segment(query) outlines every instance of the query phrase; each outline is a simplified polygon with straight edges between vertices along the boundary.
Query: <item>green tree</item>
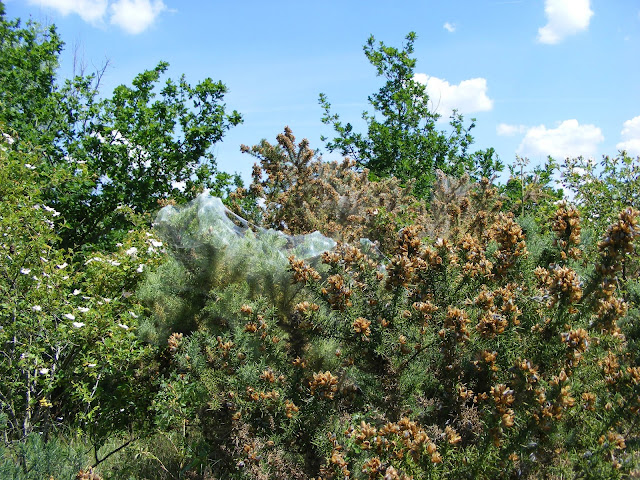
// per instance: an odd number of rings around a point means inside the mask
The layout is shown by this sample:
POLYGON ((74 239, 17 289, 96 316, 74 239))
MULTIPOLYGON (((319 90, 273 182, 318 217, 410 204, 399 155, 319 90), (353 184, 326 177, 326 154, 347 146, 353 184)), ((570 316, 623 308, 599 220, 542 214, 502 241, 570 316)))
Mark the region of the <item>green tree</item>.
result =
POLYGON ((179 201, 191 198, 202 188, 209 188, 219 195, 231 179, 231 175, 219 174, 210 147, 221 140, 227 130, 243 121, 236 110, 227 115, 222 99, 227 90, 225 86, 208 78, 192 87, 183 76, 178 82, 168 79, 157 97, 154 89, 169 65, 162 61, 156 68, 139 74, 133 81, 132 87, 121 85, 114 90, 112 97, 101 102, 99 111, 79 138, 70 144, 69 153, 75 162, 85 162, 94 182, 78 192, 78 196, 52 198, 60 207, 61 211, 69 211, 81 205, 88 206, 89 215, 84 214, 80 224, 73 225, 70 243, 76 245, 95 242, 115 228, 125 225, 122 215, 115 210, 121 205, 128 206, 140 212, 153 212, 164 199, 172 197, 179 201))
POLYGON ((332 139, 323 138, 328 149, 353 158, 359 165, 369 169, 374 178, 394 176, 405 182, 411 179, 416 179, 415 193, 420 196, 427 195, 435 179, 435 170, 439 169, 448 174, 461 175, 466 171, 475 175, 491 177, 494 173, 502 169, 502 164, 495 158, 493 149, 469 153, 473 140, 470 131, 475 127, 474 120, 466 127, 462 115, 455 112, 450 116, 450 131, 440 130, 437 125, 440 115, 430 109, 426 87, 414 79, 416 60, 410 56, 414 51, 415 33, 410 32, 402 49, 387 46, 381 42, 376 46, 374 36, 370 37, 364 47, 364 51, 369 61, 376 69, 377 76, 382 76, 387 80, 379 91, 367 98, 375 113, 363 112, 362 118, 367 124, 367 133, 355 133, 351 123, 343 124, 338 114, 332 113, 330 104, 325 94, 320 94, 319 102, 324 111, 322 122, 333 127, 337 135, 332 139))
POLYGON ((42 160, 35 167, 52 182, 42 186, 44 198, 61 213, 67 225, 60 233, 64 246, 74 248, 99 243, 113 245, 131 226, 117 206, 131 207, 140 212, 157 210, 157 203, 170 196, 179 199, 192 198, 195 193, 205 187, 221 193, 234 182, 239 184, 239 178, 217 172, 211 146, 222 139, 228 129, 242 122, 239 112, 227 113, 223 101, 226 85, 208 78, 192 86, 182 76, 177 82, 167 78, 159 94, 154 90, 169 66, 162 61, 153 69, 139 74, 129 86, 118 86, 110 98, 98 99, 98 90, 102 72, 78 76, 60 83, 56 78, 59 56, 64 45, 53 26, 45 29, 32 21, 22 28, 19 20, 5 19, 4 6, 0 4, 0 121, 17 133, 17 141, 39 149, 42 160))
POLYGON ((19 132, 22 140, 40 144, 54 143, 59 126, 54 126, 59 114, 55 84, 55 73, 58 67, 58 57, 62 50, 63 44, 56 31, 54 25, 44 29, 31 21, 23 28, 19 19, 10 21, 5 18, 4 4, 0 2, 0 122, 19 132))

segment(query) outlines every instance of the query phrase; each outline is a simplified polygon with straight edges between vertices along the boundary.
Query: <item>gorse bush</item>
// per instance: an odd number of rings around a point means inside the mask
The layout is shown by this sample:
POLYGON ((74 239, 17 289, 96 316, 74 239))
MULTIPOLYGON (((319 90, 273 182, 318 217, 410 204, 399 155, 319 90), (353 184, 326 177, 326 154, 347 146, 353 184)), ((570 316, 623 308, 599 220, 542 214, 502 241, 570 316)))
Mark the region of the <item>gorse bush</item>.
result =
POLYGON ((252 182, 248 190, 239 189, 231 194, 232 204, 236 211, 249 217, 259 225, 293 234, 304 234, 319 230, 338 241, 357 242, 363 237, 376 242, 384 252, 392 247, 389 242, 401 227, 414 222, 422 222, 427 210, 412 194, 411 184, 403 188, 397 178, 389 178, 374 182, 369 180, 369 170, 354 170, 355 162, 345 159, 342 163, 321 161, 310 147, 306 138, 296 145, 294 136, 290 128, 285 126, 285 131, 277 137, 277 146, 264 140, 258 145, 251 147, 243 146, 242 150, 260 161, 254 165, 252 182), (251 206, 261 202, 264 208, 251 211, 242 208, 248 201, 251 206))
MULTIPOLYGON (((635 290, 635 281, 623 277, 624 263, 634 256, 634 241, 639 233, 635 209, 624 210, 596 247, 599 257, 592 268, 581 264, 580 214, 574 207, 562 203, 548 223, 553 236, 542 233, 537 223, 499 212, 500 200, 487 182, 453 189, 459 197, 444 214, 449 216, 448 227, 435 229, 445 236, 429 239, 418 224, 400 229, 389 259, 344 242, 320 255, 321 262, 289 258, 291 281, 297 288, 280 291, 281 298, 273 298, 273 289, 251 287, 251 276, 269 254, 244 241, 244 256, 253 260, 250 270, 235 264, 223 247, 209 249, 209 263, 232 268, 208 285, 189 330, 169 336, 170 376, 159 392, 157 409, 164 427, 178 432, 193 429, 208 454, 198 458, 200 471, 243 478, 339 477, 368 478, 475 478, 561 476, 614 477, 638 468, 636 419, 640 406, 637 350, 628 292, 635 290), (461 209, 456 206, 473 204, 479 207, 461 209)), ((198 277, 188 258, 198 253, 179 247, 174 257, 181 264, 180 276, 168 283, 182 285, 198 277)), ((148 298, 150 308, 164 300, 148 298)))

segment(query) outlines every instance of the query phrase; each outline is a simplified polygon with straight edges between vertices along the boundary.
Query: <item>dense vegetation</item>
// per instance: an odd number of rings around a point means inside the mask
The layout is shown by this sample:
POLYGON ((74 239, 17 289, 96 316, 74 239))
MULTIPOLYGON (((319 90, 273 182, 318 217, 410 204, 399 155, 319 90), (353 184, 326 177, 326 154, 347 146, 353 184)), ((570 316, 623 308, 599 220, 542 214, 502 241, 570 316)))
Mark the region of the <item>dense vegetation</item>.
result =
POLYGON ((525 159, 517 159, 507 184, 497 184, 493 175, 503 167, 491 150, 471 153, 472 138, 461 116, 455 114, 447 132, 438 131, 423 88, 413 80, 412 33, 401 51, 369 39, 364 52, 386 82, 371 104, 383 117, 367 116, 368 132, 357 135, 333 113, 323 96, 324 120, 337 131, 327 147, 353 157, 340 163, 321 162, 305 139, 298 143, 288 126, 276 141, 241 148, 256 159, 252 183, 245 188, 235 176, 217 172, 210 147, 242 119, 237 112, 226 113, 224 84, 207 79, 192 87, 183 77, 154 91, 168 67, 164 62, 103 98, 98 97, 99 73, 57 83, 56 70, 62 43, 54 30, 6 19, 0 3, 0 379, 0 477, 21 479, 412 478, 632 478, 640 476, 640 338, 637 240, 640 160, 621 154, 595 165, 580 157, 526 171, 525 159), (554 187, 552 176, 558 169, 570 198, 554 187), (224 201, 200 193, 206 188, 224 201))

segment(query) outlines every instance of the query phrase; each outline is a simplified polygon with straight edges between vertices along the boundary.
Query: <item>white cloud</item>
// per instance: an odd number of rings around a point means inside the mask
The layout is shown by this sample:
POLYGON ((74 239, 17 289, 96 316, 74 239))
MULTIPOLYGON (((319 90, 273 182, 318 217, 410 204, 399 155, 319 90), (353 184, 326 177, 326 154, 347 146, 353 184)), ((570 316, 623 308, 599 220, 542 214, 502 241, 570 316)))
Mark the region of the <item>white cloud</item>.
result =
POLYGON ((616 147, 619 150, 625 150, 628 154, 640 156, 640 116, 637 116, 624 122, 621 134, 623 141, 617 144, 616 147))
POLYGON ((424 84, 433 106, 434 110, 441 115, 444 119, 448 119, 454 109, 457 109, 459 113, 464 114, 482 111, 487 111, 493 109, 493 100, 487 96, 487 83, 485 78, 475 78, 463 81, 456 85, 452 85, 446 80, 426 75, 422 73, 414 74, 414 79, 418 82, 424 84))
POLYGON ((451 33, 455 32, 456 28, 456 25, 449 22, 445 22, 443 26, 444 29, 451 33))
POLYGON ((502 136, 513 136, 519 133, 524 133, 527 128, 525 125, 513 125, 502 123, 496 127, 496 131, 497 135, 502 136))
POLYGON ((77 14, 85 21, 91 23, 99 22, 104 16, 106 12, 108 4, 108 0, 28 0, 30 4, 45 7, 52 8, 58 11, 65 16, 71 13, 77 14))
POLYGON ((593 12, 590 8, 590 0, 545 0, 545 14, 547 18, 547 25, 538 29, 538 42, 548 44, 557 44, 566 37, 587 29, 593 12))
POLYGON ((110 5, 111 17, 110 22, 118 26, 130 34, 139 34, 150 26, 155 20, 160 13, 167 9, 162 0, 117 0, 110 5))
POLYGON ((557 159, 568 157, 584 156, 588 157, 597 155, 597 145, 605 140, 600 128, 593 125, 580 125, 578 121, 574 119, 562 121, 556 128, 547 128, 543 125, 528 128, 524 138, 518 148, 518 154, 525 156, 533 156, 538 155, 551 156, 557 159))
POLYGON ((105 16, 110 15, 110 23, 119 27, 131 34, 139 34, 151 26, 159 14, 168 9, 162 0, 118 0, 110 2, 106 0, 28 0, 29 4, 55 9, 63 15, 78 14, 84 21, 94 24, 104 22, 105 16))

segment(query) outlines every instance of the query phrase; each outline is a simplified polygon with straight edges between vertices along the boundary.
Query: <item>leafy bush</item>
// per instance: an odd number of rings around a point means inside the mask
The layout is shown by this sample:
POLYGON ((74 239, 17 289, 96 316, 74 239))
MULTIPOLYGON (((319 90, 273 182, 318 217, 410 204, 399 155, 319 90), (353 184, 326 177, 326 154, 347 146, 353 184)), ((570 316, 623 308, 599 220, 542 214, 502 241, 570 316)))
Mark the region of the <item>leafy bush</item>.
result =
MULTIPOLYGON (((145 361, 150 352, 147 346, 137 341, 135 331, 141 308, 132 296, 145 270, 157 262, 163 254, 153 245, 161 245, 158 240, 142 228, 130 234, 113 254, 97 252, 79 261, 59 246, 58 232, 64 227, 62 215, 44 202, 37 184, 45 181, 35 166, 41 160, 38 155, 19 150, 10 135, 3 133, 0 155, 0 226, 1 230, 0 285, 0 352, 4 360, 0 365, 0 415, 5 443, 23 439, 33 434, 54 435, 61 429, 80 428, 89 435, 96 450, 109 435, 145 423, 145 361)), ((131 222, 139 222, 132 213, 131 222)))

